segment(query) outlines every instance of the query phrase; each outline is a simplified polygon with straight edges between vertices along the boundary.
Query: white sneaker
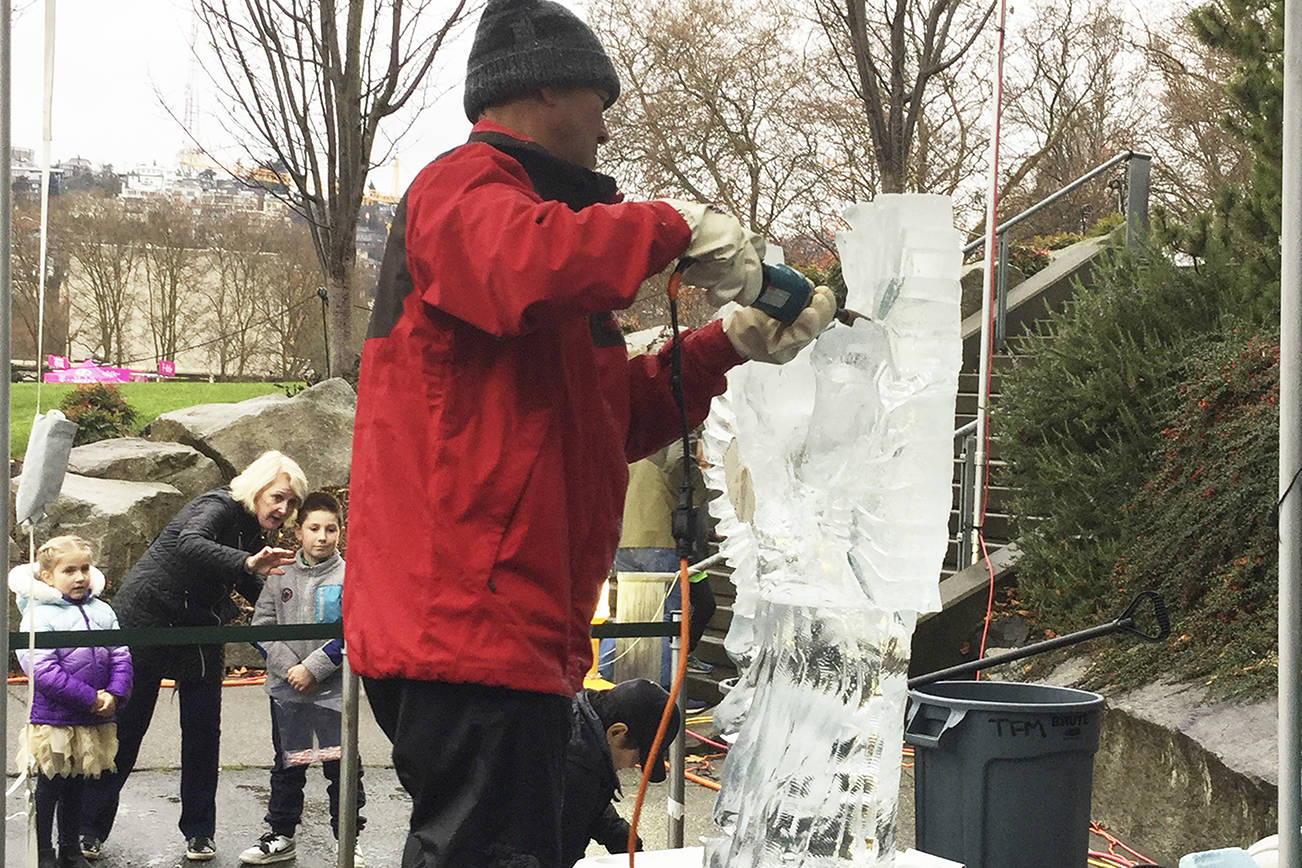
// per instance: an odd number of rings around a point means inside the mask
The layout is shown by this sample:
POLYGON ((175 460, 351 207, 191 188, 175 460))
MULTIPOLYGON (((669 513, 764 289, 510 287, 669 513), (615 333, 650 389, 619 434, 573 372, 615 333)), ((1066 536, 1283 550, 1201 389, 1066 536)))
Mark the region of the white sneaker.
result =
POLYGON ((271 864, 290 860, 295 858, 295 843, 293 838, 281 835, 274 832, 267 832, 261 836, 257 844, 243 851, 240 855, 240 864, 255 865, 271 864))
MULTIPOLYGON (((354 849, 353 868, 366 868, 366 861, 359 847, 358 848, 355 843, 354 849)), ((338 861, 336 858, 336 865, 338 861)))

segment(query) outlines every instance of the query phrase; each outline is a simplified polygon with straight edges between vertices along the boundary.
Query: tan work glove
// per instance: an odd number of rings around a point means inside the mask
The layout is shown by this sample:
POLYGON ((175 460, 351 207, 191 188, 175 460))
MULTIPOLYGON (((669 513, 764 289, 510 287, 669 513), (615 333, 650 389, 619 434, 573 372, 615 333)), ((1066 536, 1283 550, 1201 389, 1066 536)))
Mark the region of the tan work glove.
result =
POLYGON ((682 255, 695 261, 683 271, 682 280, 686 283, 704 288, 711 303, 718 307, 732 300, 744 305, 754 302, 762 287, 762 259, 765 249, 764 238, 744 227, 733 217, 709 205, 679 200, 662 200, 676 209, 688 225, 692 234, 691 241, 682 255))
POLYGON ((824 330, 832 320, 836 309, 835 294, 827 286, 818 286, 814 290, 806 306, 791 323, 786 325, 758 309, 747 307, 735 309, 724 318, 723 330, 737 353, 747 359, 782 365, 792 359, 824 330))

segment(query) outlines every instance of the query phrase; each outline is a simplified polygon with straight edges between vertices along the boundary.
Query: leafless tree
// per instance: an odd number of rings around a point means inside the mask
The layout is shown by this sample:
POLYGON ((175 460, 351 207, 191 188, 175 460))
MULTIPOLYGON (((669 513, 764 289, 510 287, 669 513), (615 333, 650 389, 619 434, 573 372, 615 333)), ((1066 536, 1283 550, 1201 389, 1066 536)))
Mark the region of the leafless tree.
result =
POLYGON ((374 153, 380 123, 423 95, 423 83, 445 41, 471 9, 471 0, 194 0, 204 31, 204 49, 216 62, 208 67, 224 96, 227 130, 243 143, 249 158, 264 171, 244 175, 284 199, 306 219, 331 299, 332 351, 337 370, 354 355, 352 294, 356 225, 368 171, 386 161, 395 136, 379 156, 374 153))
POLYGON ((270 267, 263 269, 259 279, 259 290, 254 299, 255 321, 261 325, 269 369, 283 378, 300 379, 324 369, 321 309, 316 289, 322 285, 322 273, 308 232, 300 226, 282 224, 268 229, 263 234, 270 267))
POLYGON ((43 344, 45 352, 60 354, 67 352, 68 327, 66 306, 62 302, 66 292, 65 283, 68 271, 68 253, 63 235, 62 204, 58 199, 52 200, 47 230, 44 342, 40 342, 40 207, 36 197, 16 195, 11 217, 11 307, 13 321, 22 326, 12 336, 13 356, 21 358, 36 358, 38 344, 43 344))
POLYGON ((978 40, 995 7, 986 0, 887 0, 875 5, 863 0, 813 0, 814 15, 826 37, 831 57, 830 63, 858 105, 866 125, 877 178, 877 192, 894 193, 923 189, 924 180, 915 162, 919 131, 934 137, 940 130, 940 119, 933 116, 928 124, 924 118, 941 104, 932 99, 945 74, 955 68, 978 40))
POLYGON ((159 197, 151 200, 144 215, 139 260, 143 273, 146 291, 142 303, 153 345, 155 363, 161 359, 175 360, 180 344, 179 335, 189 321, 194 301, 193 283, 199 276, 197 225, 193 206, 183 199, 159 197))
POLYGON ((789 5, 772 0, 683 0, 667 4, 658 0, 610 0, 592 7, 593 20, 620 74, 623 94, 608 114, 613 139, 602 151, 602 161, 640 194, 651 197, 678 196, 717 204, 763 234, 773 234, 809 206, 825 168, 820 160, 818 130, 810 118, 810 106, 816 96, 802 43, 792 36, 800 23, 789 5))
POLYGON ((68 283, 71 288, 71 309, 74 316, 82 319, 98 338, 97 350, 104 360, 116 363, 123 361, 125 353, 125 334, 132 312, 131 281, 137 266, 141 235, 140 219, 129 213, 120 200, 86 195, 69 204, 67 223, 67 247, 73 266, 68 283))
POLYGON ((259 320, 258 310, 260 298, 265 295, 264 281, 273 280, 274 271, 282 267, 273 241, 284 232, 277 219, 237 213, 212 218, 206 228, 208 275, 199 284, 199 292, 207 302, 211 327, 215 333, 208 350, 219 375, 245 375, 262 342, 259 337, 267 333, 270 323, 259 320))

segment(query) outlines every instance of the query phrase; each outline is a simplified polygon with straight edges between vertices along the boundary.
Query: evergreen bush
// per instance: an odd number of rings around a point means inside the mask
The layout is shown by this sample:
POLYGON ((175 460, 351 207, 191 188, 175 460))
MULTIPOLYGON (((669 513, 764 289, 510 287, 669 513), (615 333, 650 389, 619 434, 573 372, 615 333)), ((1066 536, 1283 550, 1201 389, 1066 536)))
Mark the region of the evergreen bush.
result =
POLYGON ((1178 387, 1190 373, 1190 359, 1210 335, 1219 333, 1236 296, 1237 271, 1212 261, 1196 269, 1178 267, 1156 254, 1137 256, 1123 249, 1100 254, 1091 287, 1077 285, 1073 302, 1063 311, 1049 315, 1031 335, 1012 341, 1019 365, 1004 375, 992 422, 1006 466, 999 482, 1018 488, 1013 504, 1023 555, 1018 567, 1019 592, 1046 626, 1062 633, 1115 615, 1114 567, 1126 551, 1127 513, 1143 482, 1155 475, 1161 463, 1160 433, 1177 405, 1178 387))
POLYGON ((1189 378, 1177 388, 1176 410, 1159 433, 1160 462, 1128 507, 1128 532, 1123 555, 1114 567, 1115 594, 1122 599, 1145 587, 1159 589, 1171 610, 1174 634, 1165 645, 1105 653, 1096 666, 1096 682, 1132 683, 1164 674, 1203 678, 1220 693, 1260 695, 1274 689, 1277 665, 1278 539, 1274 508, 1278 492, 1279 346, 1277 333, 1254 334, 1244 327, 1203 348, 1192 363, 1189 378))
POLYGON ((73 445, 81 445, 115 437, 129 436, 135 432, 137 414, 114 386, 101 383, 79 385, 64 397, 59 408, 69 419, 79 425, 73 445))

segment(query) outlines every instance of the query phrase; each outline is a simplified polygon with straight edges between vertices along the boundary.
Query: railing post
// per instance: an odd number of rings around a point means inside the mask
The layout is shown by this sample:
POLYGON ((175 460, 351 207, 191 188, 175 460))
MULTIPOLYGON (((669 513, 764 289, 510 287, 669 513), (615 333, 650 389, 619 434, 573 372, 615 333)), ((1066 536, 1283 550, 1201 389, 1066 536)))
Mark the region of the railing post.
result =
MULTIPOLYGON (((684 784, 685 758, 686 684, 680 687, 676 702, 679 718, 679 730, 670 745, 669 758, 668 835, 668 845, 671 850, 683 847, 684 839, 685 807, 684 784)), ((687 651, 680 645, 681 627, 670 637, 671 657, 671 672, 677 672, 680 655, 687 651)), ((672 613, 672 622, 681 625, 682 613, 679 609, 672 613)))
POLYGON ((342 672, 343 686, 341 732, 342 752, 340 766, 341 790, 339 803, 337 868, 352 868, 355 856, 358 776, 358 727, 359 679, 348 663, 346 649, 342 672))
POLYGON ((1127 247, 1137 249, 1143 245, 1147 236, 1149 225, 1149 181, 1152 156, 1134 151, 1127 162, 1126 241, 1127 247))
POLYGON ((974 562, 974 507, 976 495, 976 477, 975 458, 976 440, 975 435, 970 435, 964 439, 960 456, 959 507, 959 517, 958 548, 955 566, 959 571, 974 562))
POLYGON ((994 328, 993 339, 993 348, 996 352, 1004 347, 1007 335, 1007 273, 1009 249, 1009 244, 1007 233, 998 234, 996 245, 997 252, 996 271, 994 328))

